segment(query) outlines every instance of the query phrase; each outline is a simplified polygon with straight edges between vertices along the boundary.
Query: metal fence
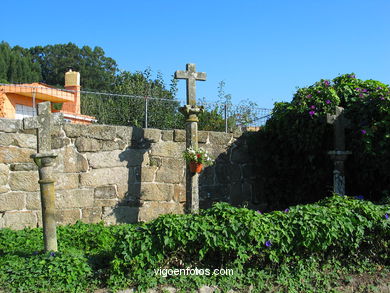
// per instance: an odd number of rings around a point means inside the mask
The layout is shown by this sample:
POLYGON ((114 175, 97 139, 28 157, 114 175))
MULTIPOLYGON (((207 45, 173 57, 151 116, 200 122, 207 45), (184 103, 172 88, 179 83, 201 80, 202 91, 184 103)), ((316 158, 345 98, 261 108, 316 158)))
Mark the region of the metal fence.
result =
MULTIPOLYGON (((157 98, 157 97, 86 91, 79 91, 80 96, 81 114, 95 117, 98 124, 124 125, 148 128, 171 129, 179 129, 184 128, 185 124, 184 116, 177 109, 186 103, 173 98, 157 98)), ((205 112, 200 115, 199 129, 230 132, 238 128, 259 127, 265 124, 266 120, 271 116, 273 110, 258 107, 255 103, 247 101, 246 103, 236 104, 229 102, 208 102, 204 98, 199 100, 199 104, 205 108, 205 112)), ((42 86, 7 84, 0 84, 2 90, 21 94, 32 99, 32 107, 34 108, 41 98, 45 96, 64 94, 75 93, 74 91, 42 86)), ((54 104, 55 109, 61 110, 62 103, 54 104)))

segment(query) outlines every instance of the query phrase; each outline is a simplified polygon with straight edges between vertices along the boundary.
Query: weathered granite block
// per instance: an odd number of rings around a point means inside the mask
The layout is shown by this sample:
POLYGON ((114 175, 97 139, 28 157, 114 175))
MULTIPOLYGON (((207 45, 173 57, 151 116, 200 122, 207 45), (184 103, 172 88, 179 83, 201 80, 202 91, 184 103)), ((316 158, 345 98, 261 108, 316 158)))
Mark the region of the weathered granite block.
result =
POLYGON ((183 204, 179 204, 175 202, 165 202, 147 201, 149 202, 144 202, 140 208, 139 209, 138 220, 142 222, 146 222, 154 219, 163 214, 183 214, 184 212, 184 206, 183 204))
POLYGON ((158 170, 157 166, 147 166, 143 167, 135 167, 135 171, 136 181, 139 182, 153 182, 155 179, 157 168, 158 170))
POLYGON ((127 162, 127 167, 131 167, 140 166, 140 165, 144 166, 149 164, 149 155, 146 149, 129 148, 125 150, 120 152, 118 156, 120 161, 123 162, 127 162))
POLYGON ((2 133, 0 136, 0 145, 3 146, 15 146, 25 148, 29 148, 36 149, 37 145, 37 140, 35 135, 26 134, 20 133, 2 133))
POLYGON ((144 129, 144 139, 150 142, 155 143, 160 141, 161 135, 161 131, 160 129, 146 128, 148 129, 144 129))
POLYGON ((233 143, 233 136, 231 133, 217 132, 209 132, 209 140, 211 144, 221 146, 228 146, 232 141, 233 143))
POLYGON ((0 194, 0 211, 21 210, 25 209, 26 207, 26 199, 25 201, 26 196, 25 193, 21 192, 10 192, 6 193, 0 194))
POLYGON ((185 142, 186 140, 186 132, 185 130, 181 130, 175 129, 174 132, 174 141, 177 142, 185 142))
POLYGON ((135 175, 133 170, 123 167, 115 167, 111 168, 93 169, 86 173, 80 173, 80 182, 82 186, 91 186, 95 187, 105 185, 120 184, 124 184, 128 183, 135 182, 135 175))
POLYGON ((41 203, 40 192, 29 192, 24 194, 26 194, 26 209, 29 210, 41 210, 41 203))
POLYGON ((69 173, 86 172, 88 169, 88 162, 86 158, 82 155, 77 152, 73 146, 69 146, 64 149, 63 156, 63 162, 64 172, 69 173))
POLYGON ((112 151, 108 151, 93 153, 88 153, 87 152, 86 157, 89 163, 90 167, 95 168, 93 169, 99 168, 103 168, 118 167, 123 166, 121 167, 126 167, 128 162, 124 159, 126 153, 128 153, 128 151, 114 150, 112 151))
POLYGON ((98 207, 93 207, 89 208, 83 208, 82 211, 82 221, 86 223, 100 223, 98 222, 102 221, 102 208, 98 207))
POLYGON ((14 119, 0 118, 0 131, 3 132, 14 133, 20 130, 22 130, 23 126, 22 124, 22 120, 14 119))
POLYGON ((55 204, 57 209, 79 208, 90 207, 94 207, 94 189, 74 189, 70 190, 60 190, 56 191, 56 200, 55 204))
POLYGON ((5 193, 10 191, 10 189, 6 186, 0 186, 0 193, 5 193))
POLYGON ((71 189, 75 189, 79 187, 79 174, 77 173, 53 173, 53 177, 55 181, 55 190, 71 189))
POLYGON ((207 143, 208 141, 209 132, 207 131, 199 131, 198 134, 198 142, 201 143, 207 143))
POLYGON ((182 169, 184 170, 186 166, 185 160, 184 160, 183 156, 178 157, 173 158, 165 157, 161 158, 162 163, 161 163, 160 167, 161 166, 168 169, 182 169))
POLYGON ((38 169, 37 165, 35 163, 31 162, 32 163, 19 163, 11 164, 10 166, 10 170, 13 171, 37 171, 38 169))
POLYGON ((228 160, 227 151, 228 148, 223 146, 217 145, 205 144, 201 147, 204 148, 214 160, 228 160))
POLYGON ((16 172, 10 172, 9 183, 11 190, 16 191, 38 191, 39 189, 38 179, 39 180, 38 172, 34 171, 20 171, 16 172))
POLYGON ((103 213, 102 217, 104 222, 110 225, 124 223, 133 223, 137 222, 138 216, 138 208, 136 207, 122 206, 119 206, 115 207, 104 207, 103 209, 103 213))
POLYGON ((100 125, 89 125, 75 124, 66 123, 64 126, 64 130, 67 136, 72 138, 76 137, 80 137, 93 138, 103 140, 114 140, 117 132, 116 126, 100 125))
POLYGON ((101 150, 104 151, 118 150, 122 150, 126 145, 123 141, 119 140, 113 141, 102 141, 104 140, 100 141, 101 146, 101 150))
POLYGON ((173 201, 178 202, 182 203, 186 201, 186 190, 184 185, 180 184, 175 184, 174 187, 173 201))
POLYGON ((97 199, 113 199, 117 198, 117 189, 116 185, 108 185, 104 186, 100 186, 95 188, 94 191, 94 198, 97 199))
POLYGON ((12 229, 16 230, 20 230, 25 228, 26 227, 30 227, 32 228, 37 227, 37 219, 35 213, 34 213, 30 211, 12 211, 4 213, 3 219, 4 223, 4 227, 12 228, 12 229))
POLYGON ((173 141, 173 130, 162 130, 162 140, 165 141, 173 141))
POLYGON ((78 151, 81 152, 91 152, 98 151, 101 149, 101 145, 100 141, 92 138, 78 137, 75 141, 75 145, 78 151))
POLYGON ((172 157, 177 158, 182 157, 182 153, 185 149, 185 143, 180 143, 167 141, 163 141, 158 143, 152 144, 150 152, 150 155, 153 156, 168 157, 172 157))
POLYGON ((68 138, 52 137, 51 144, 51 148, 54 149, 59 149, 64 147, 70 145, 72 139, 68 138))
POLYGON ((9 171, 9 170, 8 166, 4 164, 0 164, 0 186, 2 185, 6 185, 8 181, 9 171))
POLYGON ((81 210, 79 209, 57 209, 56 214, 56 220, 57 224, 61 225, 74 224, 79 220, 81 219, 81 210))
POLYGON ((159 183, 141 183, 140 186, 140 199, 146 201, 168 201, 172 199, 173 197, 174 192, 174 188, 173 184, 159 183))
POLYGON ((132 139, 132 135, 133 129, 132 127, 124 126, 116 126, 116 137, 120 138, 122 140, 127 144, 130 144, 132 139))
POLYGON ((175 169, 169 168, 163 166, 157 170, 156 175, 156 182, 171 183, 179 183, 183 180, 184 172, 184 168, 179 168, 175 169))
POLYGON ((33 154, 37 152, 31 149, 14 147, 13 146, 9 146, 7 147, 1 147, 0 150, 0 163, 10 164, 12 163, 16 163, 33 162, 33 160, 29 157, 33 154))

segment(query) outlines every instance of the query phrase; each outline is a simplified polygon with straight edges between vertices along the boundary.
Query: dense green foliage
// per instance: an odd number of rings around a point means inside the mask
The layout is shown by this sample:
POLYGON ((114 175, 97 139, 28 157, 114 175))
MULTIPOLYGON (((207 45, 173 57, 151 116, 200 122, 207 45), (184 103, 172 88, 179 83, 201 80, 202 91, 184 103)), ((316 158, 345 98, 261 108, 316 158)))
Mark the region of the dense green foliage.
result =
POLYGON ((5 83, 10 82, 14 83, 27 82, 36 82, 41 80, 41 68, 39 64, 31 61, 32 57, 28 50, 18 46, 11 48, 8 43, 4 42, 0 42, 0 83, 5 83))
POLYGON ((80 292, 106 286, 116 289, 135 285, 139 289, 168 284, 182 288, 195 288, 205 284, 219 286, 224 292, 231 288, 244 288, 252 284, 258 293, 268 289, 277 289, 281 292, 330 292, 341 272, 345 274, 370 270, 378 266, 389 269, 390 263, 390 221, 386 215, 390 213, 390 205, 375 205, 370 202, 346 197, 334 196, 311 205, 296 206, 284 211, 276 211, 264 214, 243 208, 234 208, 224 203, 220 203, 198 215, 164 215, 149 223, 138 225, 127 225, 106 227, 101 224, 89 225, 80 223, 58 228, 59 248, 60 252, 53 255, 42 253, 42 229, 27 229, 22 231, 0 230, 0 288, 21 292, 39 291, 44 292, 80 292), (154 272, 159 269, 193 268, 204 269, 233 269, 234 275, 163 276, 154 272))
POLYGON ((333 164, 327 152, 334 149, 333 126, 326 123, 326 114, 334 114, 336 105, 344 107, 346 118, 350 120, 351 124, 350 128, 346 130, 346 149, 352 151, 346 162, 346 193, 352 195, 358 195, 365 194, 370 200, 378 200, 389 195, 390 191, 390 174, 387 169, 390 164, 390 90, 388 86, 378 81, 357 79, 353 74, 346 74, 331 80, 322 80, 308 87, 299 89, 290 103, 276 103, 273 112, 272 118, 268 120, 266 126, 257 133, 250 150, 257 164, 257 174, 262 185, 261 197, 268 198, 276 206, 318 201, 320 195, 329 194, 332 189, 332 176, 333 164))
POLYGON ((72 43, 62 44, 32 47, 28 50, 32 57, 32 62, 40 64, 42 72, 42 80, 47 84, 57 86, 64 86, 64 73, 71 69, 80 72, 81 77, 81 86, 85 89, 104 90, 108 90, 112 89, 118 69, 115 60, 109 57, 106 57, 103 49, 97 46, 93 49, 88 46, 84 46, 80 48, 76 45, 72 43))

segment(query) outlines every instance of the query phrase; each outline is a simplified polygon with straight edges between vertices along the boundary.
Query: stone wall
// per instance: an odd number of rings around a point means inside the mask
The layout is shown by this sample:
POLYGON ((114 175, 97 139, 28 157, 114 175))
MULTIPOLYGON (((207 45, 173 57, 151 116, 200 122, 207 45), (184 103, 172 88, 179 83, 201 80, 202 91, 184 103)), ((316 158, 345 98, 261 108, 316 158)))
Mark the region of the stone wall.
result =
MULTIPOLYGON (((108 224, 148 221, 161 214, 170 213, 183 213, 185 200, 185 163, 182 157, 182 152, 185 148, 185 131, 132 128, 123 126, 86 125, 66 124, 53 128, 52 135, 52 150, 58 154, 54 168, 56 192, 57 224, 70 224, 80 220, 90 223, 102 221, 108 224)), ((36 136, 34 131, 23 129, 22 120, 0 119, 0 227, 10 227, 16 229, 41 226, 40 199, 37 168, 29 155, 36 153, 36 136)), ((253 189, 251 159, 247 151, 246 138, 218 132, 199 132, 199 146, 207 149, 216 160, 215 165, 205 168, 200 177, 201 208, 207 208, 215 201, 227 201, 233 204, 239 204, 252 199, 253 189)))

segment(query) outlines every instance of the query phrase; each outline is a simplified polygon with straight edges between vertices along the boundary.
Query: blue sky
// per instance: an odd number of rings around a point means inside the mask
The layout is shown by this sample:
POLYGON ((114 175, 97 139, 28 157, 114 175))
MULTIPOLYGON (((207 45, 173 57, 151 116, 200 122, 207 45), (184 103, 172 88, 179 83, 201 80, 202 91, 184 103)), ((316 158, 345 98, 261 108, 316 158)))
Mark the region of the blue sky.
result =
MULTIPOLYGON (((107 56, 114 58, 121 69, 133 71, 143 70, 149 67, 155 72, 160 71, 168 84, 175 70, 185 70, 185 63, 196 63, 198 71, 206 71, 207 81, 197 83, 197 97, 212 101, 216 99, 218 83, 222 80, 226 82, 225 92, 231 94, 235 103, 248 98, 262 107, 271 108, 274 102, 290 101, 297 87, 304 87, 324 78, 333 78, 340 74, 354 72, 360 79, 375 79, 390 84, 390 0, 290 0, 268 1, 231 0, 165 1, 161 0, 95 1, 84 0, 50 1, 29 1, 1 0, 2 26, 0 38, 12 45, 31 46, 73 42, 80 46, 86 45, 103 47, 107 56)), ((180 100, 185 99, 185 81, 180 81, 178 96, 180 100)))

